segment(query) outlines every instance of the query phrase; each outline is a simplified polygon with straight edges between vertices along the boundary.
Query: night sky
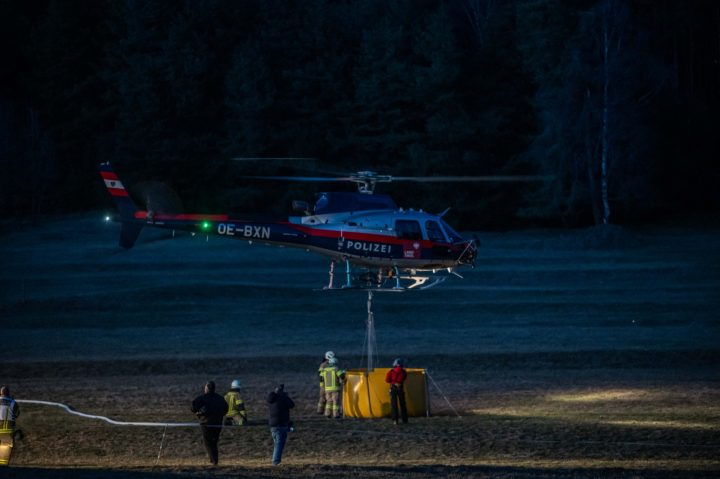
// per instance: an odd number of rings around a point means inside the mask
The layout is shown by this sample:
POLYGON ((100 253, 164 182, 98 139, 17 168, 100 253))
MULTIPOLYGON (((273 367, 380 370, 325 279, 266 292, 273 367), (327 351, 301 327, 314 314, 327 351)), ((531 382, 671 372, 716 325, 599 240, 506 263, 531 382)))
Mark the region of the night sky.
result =
POLYGON ((452 220, 466 229, 640 223, 710 217, 719 210, 720 2, 700 1, 425 0, 181 1, 1 1, 0 28, 3 67, 0 71, 0 217, 30 218, 107 208, 110 204, 96 170, 99 163, 110 160, 129 188, 147 182, 161 182, 181 197, 186 211, 287 213, 291 199, 311 199, 314 192, 332 185, 306 186, 246 179, 246 175, 339 174, 368 169, 392 175, 543 175, 553 180, 530 184, 394 185, 381 188, 404 206, 440 211, 452 205, 452 220), (236 156, 317 158, 306 162, 232 162, 236 156))

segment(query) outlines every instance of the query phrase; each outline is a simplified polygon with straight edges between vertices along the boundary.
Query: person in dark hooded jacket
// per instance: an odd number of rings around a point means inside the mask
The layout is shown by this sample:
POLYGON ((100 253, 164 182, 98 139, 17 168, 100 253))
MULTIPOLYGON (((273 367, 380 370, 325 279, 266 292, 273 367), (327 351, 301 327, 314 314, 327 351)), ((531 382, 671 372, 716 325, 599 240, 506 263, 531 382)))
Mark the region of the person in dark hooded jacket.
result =
POLYGON ((271 429, 271 434, 273 439, 274 447, 272 458, 272 465, 280 465, 281 459, 284 446, 287 439, 288 432, 291 430, 292 424, 290 420, 290 411, 295 405, 293 401, 284 390, 284 385, 281 384, 272 392, 268 396, 267 401, 269 405, 269 425, 271 429))
POLYGON ((196 397, 192 403, 191 411, 196 414, 200 421, 204 443, 210 459, 211 464, 215 467, 218 463, 218 441, 222 428, 223 420, 228 410, 228 405, 224 398, 215 392, 215 383, 209 380, 204 387, 204 394, 196 397))

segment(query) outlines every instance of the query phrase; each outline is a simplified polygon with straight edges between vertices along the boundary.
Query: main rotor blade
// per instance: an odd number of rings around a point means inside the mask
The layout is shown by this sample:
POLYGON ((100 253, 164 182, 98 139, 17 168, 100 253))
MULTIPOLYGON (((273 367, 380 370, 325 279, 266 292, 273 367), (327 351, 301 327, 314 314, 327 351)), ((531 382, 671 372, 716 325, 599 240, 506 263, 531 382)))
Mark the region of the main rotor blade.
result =
POLYGON ((520 175, 478 176, 392 176, 387 175, 365 176, 359 173, 357 176, 323 177, 287 176, 243 176, 247 178, 288 181, 311 182, 361 182, 365 181, 372 182, 402 181, 431 183, 450 182, 540 182, 553 180, 555 176, 520 175))
POLYGON ((417 177, 407 176, 403 177, 393 176, 391 181, 437 182, 534 182, 549 181, 555 178, 552 176, 520 175, 501 175, 499 176, 433 176, 417 177))
POLYGON ((352 181, 352 179, 348 177, 313 177, 291 176, 243 176, 244 178, 261 179, 272 180, 310 182, 341 182, 352 181))
POLYGON ((283 160, 292 161, 317 161, 317 158, 309 157, 234 157, 229 160, 236 161, 256 161, 271 160, 275 161, 280 160, 285 161, 283 160))

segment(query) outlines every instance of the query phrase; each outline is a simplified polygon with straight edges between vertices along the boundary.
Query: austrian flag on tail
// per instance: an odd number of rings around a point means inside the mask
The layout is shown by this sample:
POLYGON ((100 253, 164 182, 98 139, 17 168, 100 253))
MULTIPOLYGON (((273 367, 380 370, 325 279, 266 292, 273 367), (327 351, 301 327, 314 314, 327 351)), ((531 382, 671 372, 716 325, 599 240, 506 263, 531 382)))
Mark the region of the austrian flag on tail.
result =
POLYGON ((101 174, 104 180, 106 186, 108 190, 112 196, 129 196, 123 185, 114 172, 102 171, 101 174))

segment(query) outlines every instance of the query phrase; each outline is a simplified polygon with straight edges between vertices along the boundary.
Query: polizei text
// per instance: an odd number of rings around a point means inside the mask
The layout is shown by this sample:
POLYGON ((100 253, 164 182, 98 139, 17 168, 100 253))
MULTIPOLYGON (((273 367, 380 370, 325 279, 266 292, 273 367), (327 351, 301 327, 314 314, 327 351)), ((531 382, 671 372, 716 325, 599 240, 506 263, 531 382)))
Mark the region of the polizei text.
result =
POLYGON ((391 253, 391 245, 387 244, 376 243, 372 243, 359 241, 346 241, 346 250, 349 251, 353 250, 356 251, 362 251, 376 253, 391 253))

